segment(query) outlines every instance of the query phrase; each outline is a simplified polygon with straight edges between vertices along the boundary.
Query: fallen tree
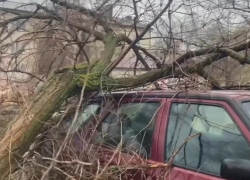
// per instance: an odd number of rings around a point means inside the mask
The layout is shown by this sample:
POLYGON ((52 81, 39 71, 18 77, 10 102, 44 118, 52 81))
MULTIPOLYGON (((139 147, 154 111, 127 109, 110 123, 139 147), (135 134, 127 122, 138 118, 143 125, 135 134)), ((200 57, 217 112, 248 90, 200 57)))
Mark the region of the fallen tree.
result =
MULTIPOLYGON (((104 20, 98 16, 98 13, 89 10, 85 8, 77 8, 74 5, 56 0, 50 0, 67 9, 74 9, 82 13, 88 14, 93 18, 97 16, 97 23, 105 28, 105 33, 94 30, 87 26, 80 25, 73 22, 68 22, 68 26, 92 35, 97 40, 101 41, 105 47, 102 53, 101 59, 96 60, 89 64, 85 62, 72 67, 67 67, 54 72, 46 81, 43 87, 35 96, 31 101, 26 104, 23 110, 15 120, 11 121, 9 127, 0 143, 0 179, 4 179, 14 170, 18 167, 18 163, 22 156, 29 148, 40 131, 50 118, 55 111, 74 93, 76 89, 84 89, 85 92, 104 90, 110 91, 112 90, 133 88, 153 83, 159 79, 163 78, 167 78, 175 76, 186 76, 187 74, 196 73, 203 77, 207 78, 210 76, 203 71, 204 67, 222 58, 229 56, 243 64, 245 63, 250 64, 249 58, 238 53, 250 45, 250 42, 245 42, 233 47, 211 47, 185 53, 175 60, 172 65, 165 65, 157 58, 145 49, 136 44, 163 14, 168 9, 173 0, 170 0, 167 4, 157 16, 147 26, 144 31, 133 40, 123 34, 117 34, 113 33, 104 20), (137 54, 138 58, 149 72, 140 75, 126 78, 113 78, 108 75, 126 55, 132 49, 137 54), (116 48, 120 42, 124 42, 129 45, 116 60, 112 61, 113 56, 116 48), (153 60, 158 68, 155 71, 148 68, 147 64, 138 51, 141 51, 153 60), (183 63, 193 57, 201 56, 206 57, 198 62, 195 61, 190 64, 183 63)), ((40 5, 37 5, 37 11, 33 13, 25 13, 13 12, 16 16, 1 23, 2 27, 6 27, 9 23, 14 22, 20 19, 27 19, 31 18, 44 19, 60 22, 65 20, 63 17, 40 5), (41 9, 45 11, 46 15, 37 12, 41 9)), ((214 86, 218 86, 216 80, 210 78, 209 80, 214 86)), ((11 34, 7 34, 3 39, 5 39, 11 34)))

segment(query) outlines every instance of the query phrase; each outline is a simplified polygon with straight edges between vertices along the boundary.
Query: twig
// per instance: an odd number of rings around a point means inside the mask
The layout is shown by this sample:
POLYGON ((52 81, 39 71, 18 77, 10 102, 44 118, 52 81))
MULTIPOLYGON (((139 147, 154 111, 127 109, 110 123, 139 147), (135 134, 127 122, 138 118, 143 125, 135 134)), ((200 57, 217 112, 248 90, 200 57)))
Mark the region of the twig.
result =
MULTIPOLYGON (((88 78, 86 78, 83 85, 81 92, 80 100, 77 108, 76 111, 74 118, 70 127, 63 142, 58 151, 56 154, 54 159, 57 160, 61 153, 69 138, 72 133, 72 132, 77 121, 78 120, 80 108, 83 100, 85 87, 86 87, 87 79, 88 78)), ((52 161, 48 169, 44 172, 42 177, 41 180, 45 180, 48 174, 56 163, 55 161, 52 161)))
POLYGON ((40 157, 44 160, 46 160, 53 161, 59 164, 73 164, 71 165, 76 164, 78 164, 86 166, 90 166, 94 165, 91 163, 83 162, 78 160, 66 161, 60 161, 52 158, 40 157))
POLYGON ((1 71, 5 73, 21 73, 26 74, 32 77, 36 78, 41 81, 44 82, 44 80, 37 76, 29 72, 27 72, 19 70, 5 70, 2 68, 0 68, 0 72, 1 71))
POLYGON ((170 6, 173 0, 169 0, 169 2, 167 4, 162 10, 154 19, 154 20, 149 23, 141 34, 136 38, 122 54, 114 61, 107 67, 106 73, 107 75, 110 74, 110 73, 120 62, 126 55, 137 42, 141 40, 141 39, 147 32, 155 23, 165 12, 170 6))

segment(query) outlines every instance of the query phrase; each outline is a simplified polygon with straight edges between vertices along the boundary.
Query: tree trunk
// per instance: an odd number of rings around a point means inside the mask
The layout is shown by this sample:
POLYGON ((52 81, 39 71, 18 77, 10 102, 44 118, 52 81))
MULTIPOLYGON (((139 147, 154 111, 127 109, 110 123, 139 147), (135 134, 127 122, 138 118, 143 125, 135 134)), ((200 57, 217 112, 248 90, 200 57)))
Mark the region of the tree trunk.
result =
POLYGON ((30 146, 34 141, 39 132, 40 128, 44 125, 56 110, 60 107, 62 103, 70 94, 71 90, 75 89, 76 85, 76 80, 74 72, 69 70, 63 73, 57 74, 52 77, 45 85, 41 92, 37 94, 33 100, 25 106, 26 107, 16 119, 11 123, 13 125, 7 131, 4 137, 0 143, 0 180, 4 180, 12 170, 16 167, 17 163, 21 158, 23 154, 27 151, 30 146))
POLYGON ((18 117, 10 123, 10 129, 6 131, 6 133, 0 143, 0 180, 4 180, 17 166, 18 162, 34 141, 40 130, 53 114, 70 95, 77 87, 82 87, 84 83, 86 86, 85 90, 95 90, 99 89, 101 82, 101 77, 104 70, 111 61, 118 40, 112 34, 108 34, 105 39, 105 47, 101 59, 96 61, 91 65, 83 63, 73 68, 67 68, 58 72, 49 79, 45 85, 35 97, 32 101, 27 104, 24 109, 18 117))

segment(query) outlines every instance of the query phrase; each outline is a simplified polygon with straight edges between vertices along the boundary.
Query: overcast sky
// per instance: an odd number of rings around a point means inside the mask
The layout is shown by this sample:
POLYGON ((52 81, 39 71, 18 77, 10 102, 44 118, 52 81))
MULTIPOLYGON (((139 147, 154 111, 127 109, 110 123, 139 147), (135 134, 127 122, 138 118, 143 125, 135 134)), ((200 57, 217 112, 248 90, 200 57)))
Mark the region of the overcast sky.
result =
MULTIPOLYGON (((174 0, 171 6, 171 10, 176 9, 179 5, 184 3, 192 6, 182 6, 172 16, 172 25, 173 31, 177 34, 176 37, 186 38, 188 37, 192 38, 204 34, 204 36, 208 36, 207 33, 203 33, 204 27, 210 26, 211 22, 216 24, 218 23, 225 28, 229 27, 228 24, 230 24, 230 28, 227 29, 231 31, 235 30, 234 26, 238 28, 241 21, 246 22, 240 15, 233 14, 229 14, 229 10, 222 9, 218 8, 213 8, 213 5, 217 3, 223 2, 225 0, 218 0, 220 1, 212 0, 178 0, 174 0), (189 31, 192 33, 184 33, 186 37, 179 36, 178 33, 183 30, 181 28, 185 31, 189 31), (192 14, 192 16, 184 14, 186 13, 192 14)), ((168 2, 168 0, 145 0, 141 0, 140 5, 143 13, 147 7, 147 11, 140 20, 146 20, 144 21, 149 22, 154 18, 153 13, 154 12, 156 16, 160 11, 168 2), (153 6, 153 12, 149 5, 150 1, 153 6)), ((116 16, 134 15, 132 0, 120 0, 120 4, 126 4, 127 8, 124 6, 116 8, 114 14, 116 16)), ((169 29, 167 28, 169 20, 166 12, 163 17, 162 15, 163 20, 160 20, 156 23, 161 23, 162 31, 164 33, 168 33, 169 29)), ((10 0, 13 2, 25 3, 29 3, 34 2, 43 4, 44 3, 49 2, 49 0, 10 0)), ((80 0, 80 2, 84 2, 84 5, 90 8, 95 2, 99 2, 102 0, 80 0)), ((72 2, 76 2, 78 0, 67 0, 72 2)), ((240 26, 247 28, 245 24, 240 26)), ((213 33, 210 28, 209 33, 213 33)), ((111 0, 108 2, 117 1, 115 0, 111 0)), ((248 0, 241 0, 242 2, 248 0)), ((215 28, 214 30, 215 34, 216 32, 215 28)), ((139 12, 140 14, 140 7, 139 12)))

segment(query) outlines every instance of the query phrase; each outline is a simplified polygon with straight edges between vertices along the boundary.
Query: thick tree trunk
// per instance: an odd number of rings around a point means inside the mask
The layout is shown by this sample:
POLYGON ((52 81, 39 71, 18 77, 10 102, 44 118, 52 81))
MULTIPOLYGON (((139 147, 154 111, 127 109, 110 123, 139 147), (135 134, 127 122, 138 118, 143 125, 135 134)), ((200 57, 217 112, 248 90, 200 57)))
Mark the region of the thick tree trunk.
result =
POLYGON ((108 34, 105 38, 105 48, 103 52, 102 59, 96 61, 91 65, 85 64, 81 64, 74 68, 68 68, 57 73, 50 78, 45 85, 34 98, 34 100, 28 103, 23 111, 16 119, 12 121, 4 137, 0 142, 0 180, 4 180, 17 166, 18 162, 34 141, 40 130, 53 114, 77 87, 82 87, 85 83, 85 90, 95 90, 99 89, 101 82, 101 77, 104 70, 111 61, 118 40, 112 34, 108 34))
POLYGON ((25 109, 21 113, 14 121, 10 127, 7 131, 4 137, 0 143, 0 180, 3 180, 15 167, 22 156, 28 149, 35 139, 40 129, 47 121, 52 115, 61 105, 63 101, 67 98, 69 94, 76 86, 76 80, 74 72, 70 71, 66 71, 66 72, 59 74, 54 75, 45 85, 41 92, 34 98, 34 100, 27 104, 25 109))

